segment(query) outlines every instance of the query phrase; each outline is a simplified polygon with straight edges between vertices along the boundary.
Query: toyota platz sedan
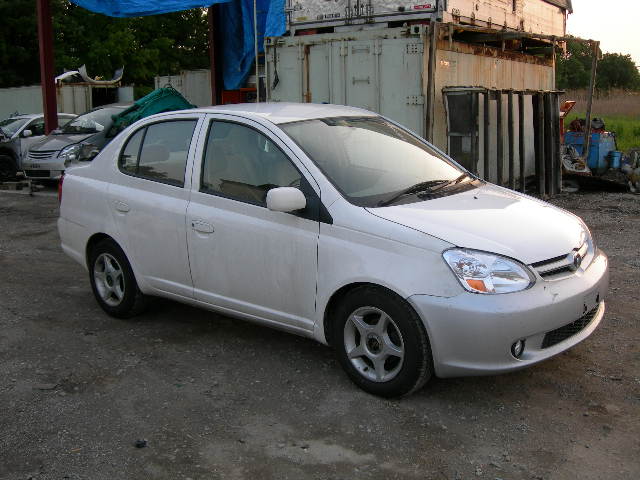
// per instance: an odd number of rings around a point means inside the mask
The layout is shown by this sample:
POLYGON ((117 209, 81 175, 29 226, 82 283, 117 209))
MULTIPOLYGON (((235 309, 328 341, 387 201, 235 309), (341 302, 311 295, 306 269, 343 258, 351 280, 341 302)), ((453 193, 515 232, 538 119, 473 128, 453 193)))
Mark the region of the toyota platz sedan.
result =
POLYGON ((558 354, 588 337, 603 319, 608 281, 608 260, 580 218, 544 202, 480 180, 438 150, 393 121, 361 109, 330 105, 276 103, 221 106, 161 114, 143 119, 119 134, 91 163, 69 168, 60 189, 61 201, 59 228, 63 250, 87 268, 97 302, 108 314, 121 319, 139 314, 150 296, 164 297, 303 335, 333 346, 340 363, 354 383, 368 392, 385 397, 405 395, 422 387, 434 374, 441 377, 502 373, 526 367, 558 354))

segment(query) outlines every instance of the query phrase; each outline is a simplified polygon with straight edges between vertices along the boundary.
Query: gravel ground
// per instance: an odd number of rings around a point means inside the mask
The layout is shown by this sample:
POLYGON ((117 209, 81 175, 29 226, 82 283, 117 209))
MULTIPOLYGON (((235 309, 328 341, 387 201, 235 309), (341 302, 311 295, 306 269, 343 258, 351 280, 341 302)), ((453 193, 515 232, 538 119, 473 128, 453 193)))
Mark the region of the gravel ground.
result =
POLYGON ((0 400, 0 479, 397 479, 640 479, 640 299, 640 197, 625 194, 593 193, 558 197, 553 202, 584 217, 598 243, 611 257, 612 286, 605 320, 593 336, 570 351, 533 368, 517 373, 492 377, 434 380, 414 396, 390 402, 365 394, 350 383, 327 348, 312 341, 163 300, 137 321, 117 321, 106 316, 93 300, 86 272, 61 252, 56 229, 57 203, 52 191, 30 196, 0 192, 0 400))

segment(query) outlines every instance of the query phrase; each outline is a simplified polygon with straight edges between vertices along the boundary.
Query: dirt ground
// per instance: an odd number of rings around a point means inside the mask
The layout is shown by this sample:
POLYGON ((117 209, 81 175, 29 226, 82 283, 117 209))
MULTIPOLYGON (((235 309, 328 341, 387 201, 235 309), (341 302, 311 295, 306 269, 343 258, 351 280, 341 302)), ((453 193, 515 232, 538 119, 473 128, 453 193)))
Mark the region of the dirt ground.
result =
POLYGON ((34 196, 0 191, 0 479, 444 479, 640 479, 640 197, 616 193, 592 193, 558 197, 554 202, 582 216, 591 228, 596 241, 610 256, 612 280, 606 317, 594 335, 570 351, 528 370, 502 376, 436 380, 409 398, 390 401, 367 395, 351 384, 334 359, 331 350, 312 341, 163 300, 137 321, 118 321, 106 316, 93 299, 86 272, 61 252, 56 229, 57 203, 52 190, 34 196))

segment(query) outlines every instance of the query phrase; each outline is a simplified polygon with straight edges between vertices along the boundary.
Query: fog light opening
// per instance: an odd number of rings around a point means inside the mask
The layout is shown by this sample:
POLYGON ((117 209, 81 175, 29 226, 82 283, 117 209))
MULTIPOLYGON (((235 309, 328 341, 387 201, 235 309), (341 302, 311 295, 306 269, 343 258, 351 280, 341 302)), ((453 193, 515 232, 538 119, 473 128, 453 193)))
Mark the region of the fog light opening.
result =
POLYGON ((511 347, 511 352, 513 356, 517 359, 521 358, 523 351, 524 353, 525 341, 523 340, 517 340, 511 347))

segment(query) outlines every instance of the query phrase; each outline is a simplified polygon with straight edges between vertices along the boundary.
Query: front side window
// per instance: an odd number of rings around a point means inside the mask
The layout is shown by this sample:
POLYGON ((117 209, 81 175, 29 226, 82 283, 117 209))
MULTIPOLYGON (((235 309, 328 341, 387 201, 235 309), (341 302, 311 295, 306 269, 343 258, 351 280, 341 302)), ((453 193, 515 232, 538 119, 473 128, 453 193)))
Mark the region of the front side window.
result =
POLYGON ((40 136, 45 134, 45 122, 43 118, 39 119, 37 119, 31 122, 26 128, 26 129, 31 130, 33 136, 40 136))
POLYGON ((266 193, 272 188, 286 186, 301 186, 301 176, 288 157, 269 139, 261 133, 249 127, 234 123, 213 120, 208 134, 207 145, 203 160, 201 184, 201 191, 219 194, 226 197, 266 207, 266 193))
POLYGON ((119 160, 119 168, 124 173, 177 186, 183 187, 188 153, 197 120, 176 120, 153 124, 134 133, 128 140, 121 153, 119 160))
POLYGON ((403 191, 422 185, 442 186, 456 183, 465 172, 445 157, 403 129, 380 117, 370 116, 366 117, 336 117, 287 123, 279 125, 307 154, 346 198, 353 204, 368 207, 382 206, 401 195, 403 191))

